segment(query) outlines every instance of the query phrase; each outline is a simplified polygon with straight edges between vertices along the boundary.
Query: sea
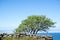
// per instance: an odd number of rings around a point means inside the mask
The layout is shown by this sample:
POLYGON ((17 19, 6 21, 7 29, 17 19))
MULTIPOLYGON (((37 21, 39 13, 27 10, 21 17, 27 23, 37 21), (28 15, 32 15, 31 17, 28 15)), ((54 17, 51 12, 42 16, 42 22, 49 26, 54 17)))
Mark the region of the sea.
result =
POLYGON ((43 35, 52 36, 53 38, 53 40, 60 40, 60 33, 38 33, 38 35, 43 35))

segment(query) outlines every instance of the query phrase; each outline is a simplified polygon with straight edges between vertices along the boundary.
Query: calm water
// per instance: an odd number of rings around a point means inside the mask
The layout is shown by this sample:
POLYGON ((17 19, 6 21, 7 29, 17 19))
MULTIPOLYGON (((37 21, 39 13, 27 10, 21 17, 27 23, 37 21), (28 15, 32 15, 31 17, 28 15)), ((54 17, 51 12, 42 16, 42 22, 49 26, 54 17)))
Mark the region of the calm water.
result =
MULTIPOLYGON (((46 35, 48 35, 52 36, 53 38, 53 40, 60 40, 60 33, 49 33, 46 35)), ((38 34, 41 35, 43 34, 45 35, 47 34, 43 33, 38 34)))
POLYGON ((51 33, 49 34, 53 36, 53 40, 60 40, 60 33, 51 33))
POLYGON ((11 30, 0 30, 0 34, 5 33, 3 32, 10 34, 14 32, 11 30))

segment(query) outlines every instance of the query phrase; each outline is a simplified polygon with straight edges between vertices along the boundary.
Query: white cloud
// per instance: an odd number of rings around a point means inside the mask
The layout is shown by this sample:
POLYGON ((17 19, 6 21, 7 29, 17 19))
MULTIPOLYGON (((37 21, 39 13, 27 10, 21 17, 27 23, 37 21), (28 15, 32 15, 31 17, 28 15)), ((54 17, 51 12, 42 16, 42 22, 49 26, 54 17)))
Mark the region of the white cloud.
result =
POLYGON ((50 28, 49 32, 56 33, 60 33, 60 27, 58 26, 54 28, 50 28))

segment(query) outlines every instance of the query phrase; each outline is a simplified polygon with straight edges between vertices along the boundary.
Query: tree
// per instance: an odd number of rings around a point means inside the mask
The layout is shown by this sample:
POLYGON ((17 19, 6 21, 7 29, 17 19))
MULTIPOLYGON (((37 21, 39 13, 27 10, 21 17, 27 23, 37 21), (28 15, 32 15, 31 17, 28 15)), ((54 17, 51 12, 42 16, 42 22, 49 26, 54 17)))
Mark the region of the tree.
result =
POLYGON ((55 22, 53 22, 50 18, 46 18, 48 17, 42 15, 38 16, 36 15, 32 15, 34 16, 28 16, 28 18, 22 21, 22 22, 16 30, 17 33, 25 31, 24 32, 32 33, 30 34, 35 34, 39 31, 46 31, 51 27, 56 27, 54 26, 55 22))

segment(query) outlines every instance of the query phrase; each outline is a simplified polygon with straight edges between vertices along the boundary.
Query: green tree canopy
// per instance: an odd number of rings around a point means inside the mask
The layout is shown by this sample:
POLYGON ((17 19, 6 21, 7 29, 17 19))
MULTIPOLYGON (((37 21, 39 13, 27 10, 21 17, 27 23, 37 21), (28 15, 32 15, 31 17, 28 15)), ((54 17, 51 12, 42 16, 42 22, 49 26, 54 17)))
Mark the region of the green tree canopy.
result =
POLYGON ((33 33, 34 34, 38 32, 39 31, 47 31, 50 27, 54 27, 55 22, 53 22, 50 18, 46 18, 48 17, 42 15, 38 16, 36 15, 32 15, 34 16, 28 16, 28 18, 22 21, 22 22, 18 27, 16 30, 17 33, 21 32, 25 31, 23 32, 33 33))

